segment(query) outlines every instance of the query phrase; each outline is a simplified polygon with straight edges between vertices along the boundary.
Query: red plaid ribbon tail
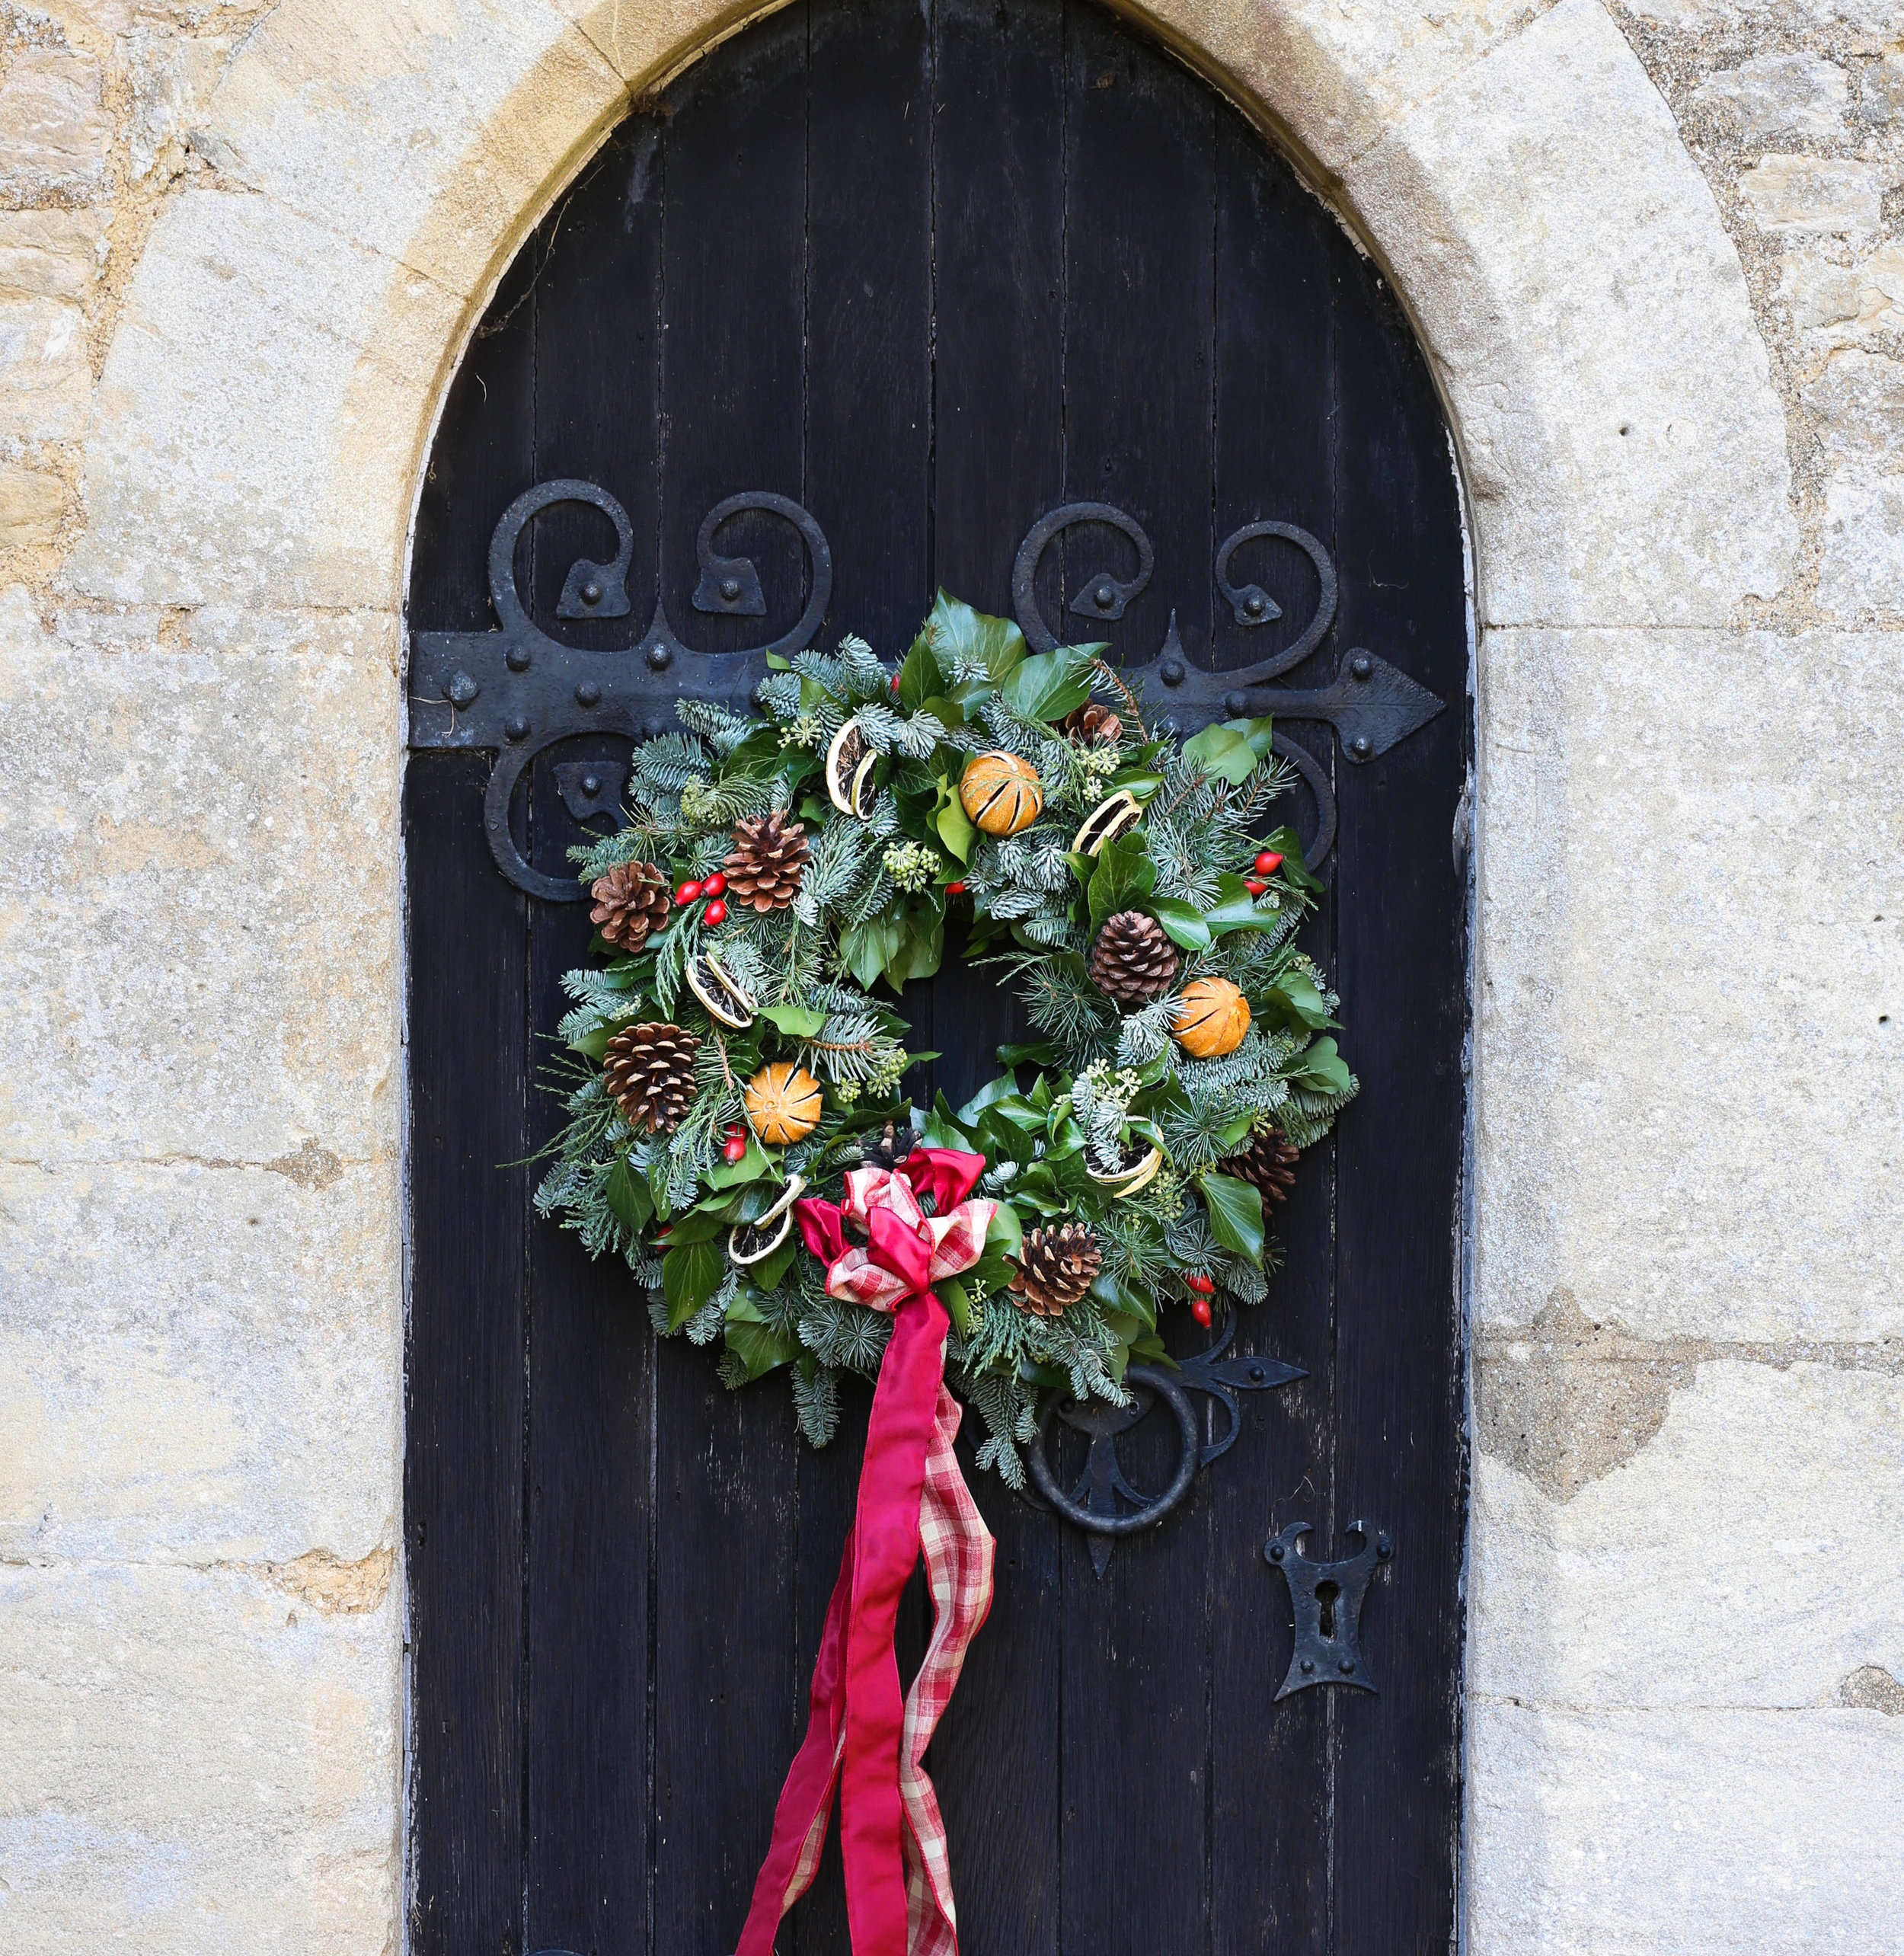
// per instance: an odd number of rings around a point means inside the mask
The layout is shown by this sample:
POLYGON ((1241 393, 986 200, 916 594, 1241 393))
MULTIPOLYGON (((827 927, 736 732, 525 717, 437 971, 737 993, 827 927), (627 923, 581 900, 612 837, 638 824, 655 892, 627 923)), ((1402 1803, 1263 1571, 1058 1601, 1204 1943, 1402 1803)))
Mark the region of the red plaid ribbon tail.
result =
POLYGON ((771 1956, 779 1921, 814 1879, 836 1785, 840 1790, 842 1836, 852 1948, 857 1956, 957 1956, 956 1918, 944 1825, 922 1757, 955 1686, 967 1649, 990 1607, 995 1545, 965 1485, 954 1449, 961 1410, 942 1382, 944 1310, 928 1290, 902 1305, 876 1392, 858 1503, 815 1663, 807 1731, 783 1788, 768 1849, 736 1956, 771 1956), (892 1637, 899 1597, 922 1551, 936 1619, 925 1660, 901 1708, 892 1637))

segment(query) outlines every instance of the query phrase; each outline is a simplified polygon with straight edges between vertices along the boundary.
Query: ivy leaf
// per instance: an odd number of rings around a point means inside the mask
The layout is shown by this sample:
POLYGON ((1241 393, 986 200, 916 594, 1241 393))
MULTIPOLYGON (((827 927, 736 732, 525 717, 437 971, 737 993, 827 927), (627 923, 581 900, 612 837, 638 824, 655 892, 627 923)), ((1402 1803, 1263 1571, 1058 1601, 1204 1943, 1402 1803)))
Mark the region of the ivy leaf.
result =
POLYGON ((907 714, 916 713, 938 690, 941 675, 930 645, 923 635, 915 639, 899 672, 898 700, 907 714))
POLYGON ((994 1213, 982 1248, 987 1252, 995 1251, 1003 1255, 1014 1257, 1020 1253, 1022 1243, 1022 1225, 1008 1200, 1001 1201, 994 1213))
POLYGON ((1026 657, 1024 635, 1015 623, 980 613, 941 590, 921 631, 921 638, 928 643, 944 680, 950 684, 960 663, 982 663, 994 686, 1001 686, 1026 657))
POLYGON ((663 1261, 663 1278, 670 1331, 679 1330, 713 1294, 722 1280, 725 1259, 719 1247, 710 1241, 671 1245, 663 1261))
POLYGON ((1244 781, 1270 750, 1272 721, 1267 716, 1259 718, 1232 720, 1205 728, 1183 744, 1182 756, 1210 775, 1237 786, 1244 781))
POLYGON ((900 950, 903 926, 898 919, 884 912, 865 923, 848 925, 840 935, 841 957, 862 989, 869 989, 900 950))
POLYGON ((1335 1025, 1321 992, 1306 974, 1293 968, 1285 973, 1265 996, 1266 1012, 1283 1019, 1289 1026, 1312 1031, 1335 1025))
POLYGON ((671 1225, 667 1248, 708 1242, 727 1226, 728 1211, 734 1198, 724 1192, 720 1192, 702 1198, 687 1213, 671 1225))
POLYGON ((933 1287, 946 1306, 956 1330, 962 1338, 970 1337, 973 1323, 973 1306, 965 1286, 957 1278, 943 1278, 933 1287))
POLYGON ((761 1005, 759 1015, 771 1022, 782 1033, 797 1038, 810 1038, 817 1035, 825 1024, 825 1013, 792 1004, 761 1005))
POLYGON ((1232 931, 1245 928, 1267 929, 1277 927, 1283 920, 1281 912, 1260 912, 1241 876, 1227 871, 1217 877, 1218 902, 1203 912, 1203 920, 1214 935, 1222 935, 1232 931))
POLYGON ((749 1290, 742 1290, 727 1309, 724 1321, 724 1341, 727 1348, 740 1357, 749 1382, 800 1356, 801 1348, 797 1338, 769 1327, 749 1290))
POLYGON ((651 1192, 645 1179, 632 1172, 625 1155, 618 1159, 607 1180, 605 1197, 612 1213, 631 1236, 638 1235, 653 1217, 655 1210, 651 1192))
POLYGON ((707 1178, 708 1187, 717 1190, 729 1188, 772 1175, 772 1168, 751 1132, 748 1133, 746 1151, 738 1162, 730 1162, 723 1160, 717 1163, 707 1178))
POLYGON ((1094 933, 1113 913, 1132 907, 1151 894, 1158 872, 1140 832, 1133 831, 1108 843, 1097 855, 1088 888, 1090 921, 1094 933))
POLYGON ((1315 1040, 1299 1058, 1299 1071, 1292 1071, 1289 1076, 1299 1084, 1317 1092, 1340 1094, 1351 1091, 1356 1084, 1348 1067, 1340 1056, 1336 1040, 1325 1037, 1315 1040))
POLYGON ((759 1264, 750 1267, 749 1275, 764 1293, 777 1289, 803 1245, 797 1229, 791 1233, 787 1241, 759 1264))
POLYGON ((570 1050, 599 1063, 603 1060, 608 1044, 620 1028, 614 1025, 602 1025, 594 1028, 569 1043, 570 1050))
POLYGON ((938 800, 931 819, 941 841, 962 865, 969 865, 978 832, 966 814, 957 790, 952 787, 947 776, 940 775, 937 781, 938 800))
POLYGON ((938 971, 943 956, 944 918, 934 916, 929 931, 922 928, 921 918, 909 912, 902 922, 899 948, 885 964, 883 976, 896 992, 910 980, 929 978, 938 971))
POLYGON ((1200 1184, 1209 1212, 1212 1235, 1220 1245, 1260 1265, 1264 1245, 1261 1195, 1254 1185, 1238 1178, 1212 1171, 1202 1177, 1200 1184))
POLYGON ((1206 949, 1212 941, 1212 932, 1202 913, 1193 905, 1180 900, 1152 896, 1147 907, 1174 942, 1183 948, 1194 951, 1206 949))
POLYGON ((1024 659, 1000 689, 1002 699, 1013 711, 1028 719, 1051 723, 1062 718, 1089 699, 1097 657, 1106 647, 1093 646, 1062 648, 1024 659))
POLYGON ((1102 1270, 1091 1285, 1089 1294, 1110 1312, 1137 1318, 1145 1327, 1154 1329, 1156 1324, 1154 1299, 1124 1279, 1102 1270))

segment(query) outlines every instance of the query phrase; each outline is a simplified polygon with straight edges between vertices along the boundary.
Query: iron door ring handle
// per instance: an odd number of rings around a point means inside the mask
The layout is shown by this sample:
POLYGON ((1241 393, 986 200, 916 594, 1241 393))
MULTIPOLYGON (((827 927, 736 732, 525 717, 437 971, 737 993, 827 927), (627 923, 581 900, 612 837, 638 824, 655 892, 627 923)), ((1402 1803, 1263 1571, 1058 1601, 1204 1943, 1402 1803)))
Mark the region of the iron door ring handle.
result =
POLYGON ((1088 1533, 1128 1537, 1157 1524, 1182 1502, 1201 1463, 1201 1438, 1195 1411, 1187 1392, 1168 1371, 1148 1365, 1132 1364, 1126 1369, 1126 1379, 1147 1387, 1168 1405, 1177 1420, 1180 1451, 1171 1479, 1164 1490, 1129 1513, 1099 1514, 1059 1487, 1046 1453, 1049 1425, 1062 1401, 1055 1398, 1040 1421, 1037 1439, 1029 1453, 1029 1471, 1041 1497, 1063 1517, 1088 1533))

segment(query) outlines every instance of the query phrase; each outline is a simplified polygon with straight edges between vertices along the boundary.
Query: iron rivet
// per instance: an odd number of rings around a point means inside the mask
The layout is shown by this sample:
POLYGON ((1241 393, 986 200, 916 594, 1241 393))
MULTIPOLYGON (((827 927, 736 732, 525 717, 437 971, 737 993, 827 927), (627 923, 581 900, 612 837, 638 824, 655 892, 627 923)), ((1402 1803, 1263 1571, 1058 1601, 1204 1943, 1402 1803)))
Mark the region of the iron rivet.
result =
POLYGON ((1260 1384, 1264 1376, 1263 1369, 1260 1365, 1252 1364, 1249 1369, 1248 1376, 1252 1383, 1260 1384))
POLYGON ((1368 653, 1359 652, 1351 658, 1350 670, 1352 675, 1356 680, 1366 682, 1372 676, 1372 661, 1368 653))
POLYGON ((1358 734, 1350 743, 1351 752, 1359 758, 1366 758, 1372 752, 1372 742, 1366 734, 1358 734))
POLYGON ((1246 599, 1245 609, 1253 616, 1261 616, 1266 609, 1266 599, 1261 593, 1254 593, 1246 599))
POLYGON ((1353 1674, 1356 1667, 1353 1660, 1345 1658, 1338 1661, 1338 1670, 1345 1676, 1353 1674))
POLYGON ((519 673, 529 669, 532 657, 527 647, 513 644, 506 653, 506 663, 511 670, 519 673))
POLYGON ((599 794, 601 791, 601 781, 597 775, 592 774, 583 776, 580 785, 585 796, 593 798, 599 794))
POLYGON ((1094 593, 1094 601, 1101 609, 1108 609, 1113 602, 1113 595, 1110 585, 1101 584, 1094 593))
POLYGON ((453 675, 446 689, 447 698, 455 707, 465 708, 471 705, 478 695, 481 689, 477 682, 467 673, 459 670, 453 675))
POLYGON ((740 581, 736 577, 730 577, 723 580, 720 586, 720 594, 724 600, 730 602, 736 601, 740 595, 740 581))
POLYGON ((1312 1673, 1315 1667, 1313 1660, 1306 1658, 1302 1660, 1300 1667, 1301 1671, 1305 1675, 1312 1673))
POLYGON ((1268 1552, 1270 1561, 1279 1562, 1283 1559, 1286 1552, 1284 1545, 1279 1542, 1270 1544, 1268 1552))
POLYGON ((599 582, 591 580, 583 586, 581 594, 583 602, 592 606, 599 602, 603 595, 602 587, 599 582))
POLYGON ((1247 703, 1246 695, 1240 690, 1232 690, 1225 694, 1224 702, 1225 711, 1233 718, 1239 717, 1244 713, 1247 703))
POLYGON ((577 686, 575 691, 575 697, 578 703, 586 708, 592 708, 598 703, 602 695, 599 685, 592 681, 584 681, 577 686))
POLYGON ((1391 1558, 1394 1552, 1393 1543, 1385 1539, 1378 1542, 1377 1550, 1378 1558, 1385 1561, 1391 1558))
POLYGON ((513 742, 519 742, 526 738, 530 730, 529 722, 525 719, 519 716, 512 718, 505 724, 504 731, 508 739, 513 742))
POLYGON ((652 669, 656 671, 665 670, 671 663, 672 654, 665 645, 656 644, 650 647, 647 655, 647 663, 652 669))
POLYGON ((1186 675, 1186 670, 1182 661, 1174 658, 1164 662, 1161 666, 1160 676, 1165 685, 1174 687, 1181 684, 1186 675))

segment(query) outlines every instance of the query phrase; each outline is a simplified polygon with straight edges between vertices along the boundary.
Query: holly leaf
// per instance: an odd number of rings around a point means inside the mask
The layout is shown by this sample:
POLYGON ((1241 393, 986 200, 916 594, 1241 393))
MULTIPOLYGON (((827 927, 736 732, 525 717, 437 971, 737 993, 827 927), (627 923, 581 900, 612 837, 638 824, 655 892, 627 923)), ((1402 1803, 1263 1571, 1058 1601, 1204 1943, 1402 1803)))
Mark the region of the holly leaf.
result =
POLYGON ((625 1155, 618 1159, 609 1177, 605 1191, 605 1199, 612 1213, 631 1236, 639 1235, 653 1217, 655 1210, 653 1197, 646 1180, 631 1170, 625 1155))
POLYGON ((798 1038, 810 1038, 817 1035, 824 1025, 826 1015, 822 1012, 794 1005, 785 1004, 760 1006, 759 1013, 784 1034, 798 1038))
POLYGON ((1212 941, 1212 932, 1203 914, 1193 905, 1180 900, 1152 896, 1146 906, 1174 941, 1182 948, 1194 951, 1206 949, 1212 941))
POLYGON ((1254 1185, 1238 1178, 1211 1171, 1203 1176, 1200 1184, 1209 1215, 1212 1234, 1219 1245, 1260 1265, 1262 1261, 1264 1236, 1261 1194, 1254 1185))
POLYGON ((1289 1077, 1299 1085, 1319 1093, 1341 1094, 1353 1091, 1355 1084, 1353 1075, 1340 1056, 1336 1040, 1325 1037, 1317 1040, 1298 1057, 1300 1070, 1292 1071, 1289 1077))
POLYGON ((1000 688, 1001 698, 1013 711, 1030 720, 1053 722, 1085 703, 1090 697, 1097 657, 1107 647, 1101 645, 1061 648, 1024 659, 1000 688))
POLYGON ((928 646, 945 682, 950 685, 960 664, 982 663, 993 686, 1001 687, 1026 657, 1024 634, 1015 623, 980 613, 941 590, 919 635, 928 646))
POLYGON ((663 1261, 663 1279, 670 1331, 679 1329, 713 1294, 722 1280, 726 1259, 719 1247, 710 1241, 676 1245, 672 1243, 663 1261))
POLYGON ((1142 833, 1133 831, 1107 844, 1096 857, 1088 893, 1091 927, 1094 933, 1113 913, 1136 906, 1149 896, 1156 883, 1156 864, 1149 858, 1142 833))

